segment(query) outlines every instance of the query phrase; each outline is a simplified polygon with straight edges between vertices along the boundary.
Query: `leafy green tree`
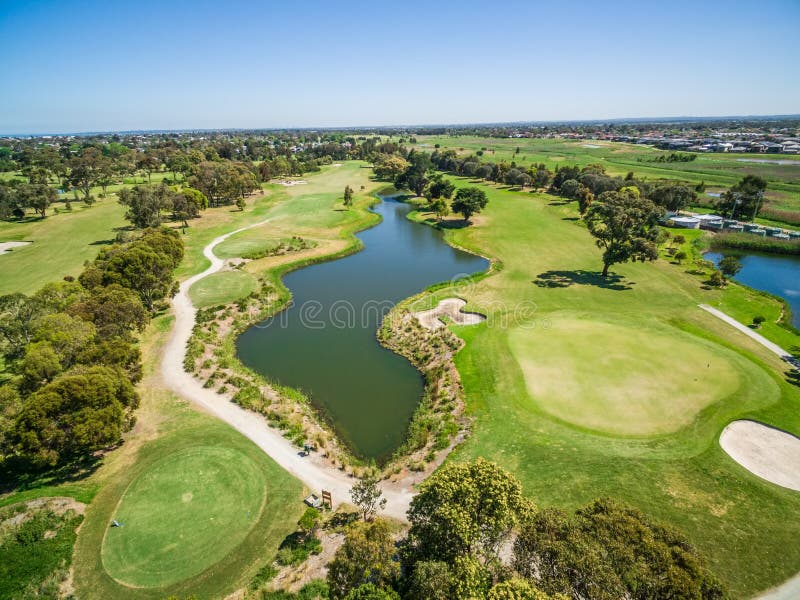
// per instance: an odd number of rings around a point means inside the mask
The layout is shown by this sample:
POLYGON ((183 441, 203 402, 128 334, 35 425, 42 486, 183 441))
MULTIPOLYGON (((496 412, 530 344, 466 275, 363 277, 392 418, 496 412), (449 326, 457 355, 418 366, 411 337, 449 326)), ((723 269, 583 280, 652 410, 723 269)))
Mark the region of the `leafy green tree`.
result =
POLYGON ((386 506, 386 501, 375 477, 368 476, 361 479, 351 487, 350 496, 354 503, 360 510, 365 521, 369 521, 373 519, 379 510, 382 510, 386 506))
POLYGON ((561 196, 571 199, 577 199, 578 195, 581 185, 576 179, 570 179, 565 181, 561 184, 560 191, 561 196))
POLYGON ((405 554, 409 563, 421 560, 439 560, 452 565, 456 557, 475 556, 485 562, 496 559, 498 550, 508 537, 519 517, 529 507, 522 496, 520 483, 511 475, 493 463, 482 459, 470 463, 443 466, 421 484, 419 492, 412 500, 408 515, 411 526, 406 542, 405 554))
POLYGON ((490 589, 486 600, 569 600, 568 596, 560 594, 554 597, 538 589, 526 580, 518 578, 513 578, 497 584, 490 589))
POLYGON ((432 180, 429 186, 428 190, 430 197, 434 200, 442 198, 445 199, 450 199, 455 191, 455 187, 453 183, 440 175, 436 175, 432 180))
POLYGON ((49 342, 37 342, 26 345, 24 357, 17 368, 22 377, 19 389, 29 392, 33 391, 52 380, 63 371, 61 359, 49 342))
POLYGON ((131 424, 129 419, 130 411, 138 405, 138 398, 131 383, 123 375, 107 367, 91 367, 80 373, 65 374, 38 390, 25 401, 12 426, 9 436, 13 451, 37 465, 53 466, 74 455, 100 450, 118 442, 122 434, 131 424))
POLYGON ((400 600, 400 596, 393 590, 378 587, 371 583, 367 583, 354 589, 345 596, 344 600, 400 600))
POLYGON ((662 207, 668 211, 677 212, 694 203, 697 197, 696 193, 690 188, 684 185, 676 184, 668 184, 657 187, 650 192, 648 196, 655 204, 662 207))
POLYGON ((742 263, 734 256, 725 256, 719 263, 718 268, 726 278, 734 277, 743 267, 742 263))
POLYGON ((676 261, 680 264, 682 264, 682 262, 688 258, 687 252, 683 251, 679 251, 675 253, 674 257, 676 261))
POLYGON ((104 166, 108 159, 104 157, 100 151, 94 147, 86 147, 79 155, 74 157, 68 161, 69 171, 68 181, 73 186, 84 194, 84 201, 88 204, 93 202, 91 190, 105 174, 104 166))
POLYGON ((436 214, 438 220, 440 221, 450 213, 450 207, 447 201, 443 198, 437 198, 432 201, 430 207, 432 211, 436 214))
POLYGON ((119 191, 119 203, 128 208, 124 217, 136 227, 141 229, 160 226, 162 219, 162 212, 171 210, 173 206, 173 196, 177 195, 164 184, 154 186, 136 186, 119 191))
POLYGON ((365 584, 370 583, 378 587, 390 588, 400 575, 399 563, 395 560, 396 548, 388 525, 384 520, 377 519, 368 523, 355 523, 348 532, 345 541, 337 551, 328 566, 327 578, 331 600, 342 600, 353 590, 365 584))
POLYGON ((18 356, 23 352, 26 345, 31 342, 36 328, 36 322, 42 314, 41 305, 33 299, 28 297, 21 293, 8 294, 0 297, 0 337, 4 346, 4 353, 11 358, 18 356))
POLYGON ((412 165, 402 157, 395 154, 380 154, 374 161, 374 165, 373 169, 377 178, 381 180, 393 182, 412 165))
POLYGON ((409 600, 451 600, 454 596, 454 589, 455 583, 449 567, 446 563, 439 561, 419 561, 414 566, 413 571, 407 582, 407 590, 403 597, 409 600))
POLYGON ((354 193, 352 188, 348 185, 345 187, 343 199, 344 206, 349 207, 353 206, 353 195, 354 193))
POLYGON ((412 151, 408 157, 409 167, 395 179, 395 186, 399 189, 406 188, 414 192, 416 196, 421 197, 424 193, 426 187, 430 181, 429 173, 433 168, 433 164, 428 154, 422 152, 412 151))
POLYGON ((22 186, 20 191, 23 195, 23 204, 27 207, 35 211, 41 218, 45 218, 47 209, 57 200, 57 191, 45 183, 39 184, 31 184, 22 186))
POLYGON ((488 204, 488 197, 483 189, 476 187, 465 187, 458 190, 452 205, 452 210, 463 215, 465 221, 468 223, 472 215, 480 212, 488 204))
POLYGON ((723 273, 719 270, 715 269, 712 273, 709 279, 708 284, 714 287, 721 288, 725 286, 727 282, 725 277, 723 273))
POLYGON ((754 175, 747 175, 735 185, 721 195, 715 206, 716 210, 721 214, 726 215, 730 218, 750 218, 755 219, 762 205, 767 183, 765 179, 754 175))
POLYGON ((581 216, 585 215, 591 205, 595 201, 595 196, 589 188, 583 185, 578 188, 577 196, 579 212, 581 216))
POLYGON ((657 223, 662 211, 650 201, 639 196, 637 188, 624 188, 617 192, 606 192, 601 195, 598 202, 593 203, 589 208, 584 218, 590 232, 596 239, 597 246, 603 250, 603 277, 607 276, 611 265, 630 261, 652 261, 658 257, 656 242, 658 230, 657 223))
POLYGON ((83 320, 93 322, 99 336, 105 338, 121 336, 136 331, 142 331, 147 323, 148 318, 147 311, 136 293, 129 289, 117 284, 113 284, 106 286, 100 286, 93 289, 83 298, 69 307, 69 313, 81 317, 83 320))
POLYGON ((754 327, 754 328, 759 329, 761 326, 766 320, 767 319, 763 316, 760 315, 753 317, 752 323, 754 327))
POLYGON ((63 368, 66 369, 72 366, 76 361, 77 356, 81 349, 94 339, 96 330, 93 324, 82 319, 66 313, 53 313, 41 317, 38 321, 32 338, 32 342, 47 342, 56 353, 63 368))

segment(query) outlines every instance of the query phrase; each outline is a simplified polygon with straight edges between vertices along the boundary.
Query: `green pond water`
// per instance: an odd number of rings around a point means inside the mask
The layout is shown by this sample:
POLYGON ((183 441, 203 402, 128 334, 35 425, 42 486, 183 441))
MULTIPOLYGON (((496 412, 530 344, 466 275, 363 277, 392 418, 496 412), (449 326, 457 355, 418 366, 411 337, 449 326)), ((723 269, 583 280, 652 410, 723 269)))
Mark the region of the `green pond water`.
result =
POLYGON ((248 329, 237 340, 237 354, 244 364, 272 380, 302 390, 333 426, 340 438, 360 457, 380 461, 388 457, 403 441, 411 418, 423 393, 423 381, 420 373, 404 358, 382 347, 376 340, 376 331, 383 317, 393 305, 432 284, 462 277, 488 269, 488 260, 448 246, 438 230, 409 221, 406 216, 412 207, 391 197, 386 197, 372 209, 382 217, 381 223, 357 235, 365 245, 361 252, 333 261, 313 265, 285 275, 284 282, 293 295, 292 306, 277 315, 248 329))

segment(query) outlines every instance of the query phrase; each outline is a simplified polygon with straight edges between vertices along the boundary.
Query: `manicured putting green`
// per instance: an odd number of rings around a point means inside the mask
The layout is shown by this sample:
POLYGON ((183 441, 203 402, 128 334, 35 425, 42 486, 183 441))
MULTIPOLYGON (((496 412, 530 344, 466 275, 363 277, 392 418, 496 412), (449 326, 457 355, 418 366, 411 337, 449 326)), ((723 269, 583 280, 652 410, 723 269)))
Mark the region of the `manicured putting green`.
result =
POLYGON ((199 308, 222 305, 230 303, 245 297, 256 289, 256 279, 249 273, 241 271, 224 271, 207 276, 193 285, 188 293, 194 305, 199 308))
POLYGON ((589 320, 553 318, 553 327, 548 330, 514 329, 509 334, 510 347, 522 369, 529 394, 547 412, 560 419, 585 428, 617 435, 651 435, 673 432, 691 423, 702 409, 735 393, 740 385, 740 377, 725 350, 676 329, 651 329, 589 320))
POLYGON ((136 587, 163 587, 197 575, 219 561, 241 543, 259 518, 266 499, 266 482, 264 474, 254 461, 238 450, 224 447, 201 446, 183 451, 159 461, 132 482, 124 494, 114 516, 123 527, 109 527, 103 540, 102 553, 103 564, 108 574, 121 583, 136 587))

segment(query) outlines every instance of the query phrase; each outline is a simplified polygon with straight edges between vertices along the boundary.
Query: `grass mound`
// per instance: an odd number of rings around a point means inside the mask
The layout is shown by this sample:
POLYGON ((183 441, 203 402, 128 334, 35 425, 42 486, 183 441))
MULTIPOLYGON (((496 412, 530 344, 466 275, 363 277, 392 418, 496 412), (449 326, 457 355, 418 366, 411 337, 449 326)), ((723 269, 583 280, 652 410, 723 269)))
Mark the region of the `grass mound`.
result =
POLYGON ((103 564, 110 575, 122 583, 137 587, 163 587, 197 575, 220 560, 242 542, 259 517, 265 500, 266 484, 264 474, 252 460, 238 450, 224 447, 201 446, 161 459, 132 482, 124 494, 114 516, 124 526, 109 528, 105 536, 102 549, 103 564))
POLYGON ((662 331, 589 320, 553 318, 553 327, 547 331, 516 329, 509 333, 510 348, 522 369, 529 394, 545 411, 562 420, 589 429, 615 435, 652 435, 676 431, 690 423, 703 408, 736 392, 741 382, 737 370, 725 351, 674 329, 662 331))

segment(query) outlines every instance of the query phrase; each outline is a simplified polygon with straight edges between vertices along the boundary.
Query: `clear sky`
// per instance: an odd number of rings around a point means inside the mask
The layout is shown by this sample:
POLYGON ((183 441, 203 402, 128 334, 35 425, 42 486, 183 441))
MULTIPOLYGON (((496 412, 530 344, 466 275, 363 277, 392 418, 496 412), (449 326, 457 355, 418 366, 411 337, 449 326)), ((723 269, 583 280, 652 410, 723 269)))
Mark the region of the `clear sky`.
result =
POLYGON ((800 113, 800 0, 623 2, 461 0, 457 1, 239 1, 74 1, 0 0, 0 133, 69 132, 99 130, 376 125, 647 117, 800 113))

